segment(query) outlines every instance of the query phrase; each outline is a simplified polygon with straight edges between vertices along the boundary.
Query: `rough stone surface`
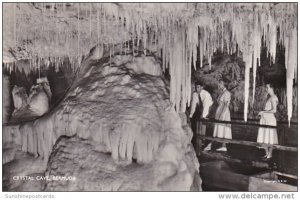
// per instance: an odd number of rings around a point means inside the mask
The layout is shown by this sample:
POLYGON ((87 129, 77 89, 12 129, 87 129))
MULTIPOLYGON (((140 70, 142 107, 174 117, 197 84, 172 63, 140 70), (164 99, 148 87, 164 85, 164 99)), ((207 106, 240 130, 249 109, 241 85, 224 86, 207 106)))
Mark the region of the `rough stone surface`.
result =
MULTIPOLYGON (((14 160, 3 165, 3 191, 43 191, 45 187, 45 182, 36 177, 42 177, 46 169, 46 166, 42 159, 37 159, 30 155, 20 151, 16 151, 16 155, 14 160)), ((6 154, 6 151, 3 152, 6 154)))
POLYGON ((199 174, 199 164, 191 143, 192 133, 186 122, 186 118, 177 114, 175 110, 170 107, 168 87, 157 68, 157 64, 153 64, 154 57, 119 57, 117 63, 113 59, 103 58, 98 62, 90 59, 93 55, 83 61, 82 68, 78 78, 61 104, 49 113, 33 122, 27 123, 13 127, 4 127, 4 137, 6 141, 18 144, 23 151, 40 157, 36 159, 48 164, 47 174, 65 176, 73 175, 78 179, 74 182, 47 182, 47 190, 61 191, 88 190, 95 191, 118 190, 157 190, 201 190, 201 180, 199 174), (76 138, 70 139, 62 139, 53 152, 52 147, 61 135, 76 138), (100 175, 88 175, 97 171, 100 175), (19 140, 11 139, 15 134, 19 140), (49 154, 52 154, 51 158, 48 163, 49 154), (150 69, 144 70, 147 65, 150 69))
POLYGON ((170 161, 155 161, 147 165, 142 165, 135 162, 131 163, 125 160, 113 160, 110 153, 104 153, 98 150, 96 143, 76 137, 69 138, 63 137, 58 143, 51 155, 46 173, 49 177, 62 175, 67 177, 71 177, 70 180, 60 181, 55 180, 46 182, 46 191, 127 191, 161 191, 159 190, 175 191, 198 190, 200 181, 196 176, 192 177, 187 170, 188 167, 194 168, 192 166, 185 166, 189 159, 193 159, 193 154, 186 154, 185 158, 181 161, 180 168, 170 161), (192 185, 186 184, 191 181, 192 185))
MULTIPOLYGON (((193 80, 198 80, 202 81, 213 97, 215 102, 217 101, 217 97, 221 92, 217 88, 218 81, 221 80, 225 81, 227 88, 231 93, 231 101, 230 108, 232 116, 236 118, 243 118, 244 106, 244 93, 245 89, 244 82, 244 75, 245 67, 243 61, 239 58, 232 56, 224 55, 216 55, 213 60, 211 70, 208 65, 204 65, 203 68, 198 68, 195 74, 195 79, 193 80)), ((282 77, 282 71, 278 71, 278 72, 272 75, 268 74, 257 74, 257 79, 255 91, 255 99, 252 105, 253 87, 252 82, 253 80, 252 73, 250 78, 251 82, 249 92, 249 107, 248 118, 259 119, 258 112, 264 109, 265 103, 267 99, 267 93, 263 83, 260 76, 264 76, 270 79, 280 76, 282 77)), ((276 117, 278 121, 287 121, 287 115, 286 88, 282 86, 276 86, 275 93, 278 97, 279 101, 277 109, 276 117)), ((297 121, 297 107, 298 103, 297 99, 297 85, 293 90, 293 114, 292 121, 297 121)), ((277 66, 273 66, 273 70, 280 68, 277 66)), ((213 110, 214 110, 217 105, 213 104, 213 110)), ((210 112, 213 113, 210 117, 214 117, 214 112, 210 112)))

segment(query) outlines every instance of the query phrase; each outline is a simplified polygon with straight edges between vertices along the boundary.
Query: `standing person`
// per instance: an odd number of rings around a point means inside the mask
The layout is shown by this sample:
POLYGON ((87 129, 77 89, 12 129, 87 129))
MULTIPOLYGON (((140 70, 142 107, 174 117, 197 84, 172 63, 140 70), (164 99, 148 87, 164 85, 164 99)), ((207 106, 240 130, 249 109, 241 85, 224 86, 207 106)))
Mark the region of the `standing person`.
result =
MULTIPOLYGON (((258 114, 260 117, 260 123, 261 125, 265 125, 276 126, 277 124, 276 119, 274 114, 277 112, 278 99, 274 92, 274 87, 270 84, 266 84, 266 90, 269 96, 266 102, 264 110, 259 112, 258 114)), ((260 127, 258 131, 257 141, 258 143, 273 144, 278 144, 278 137, 276 128, 268 128, 260 127)), ((263 157, 266 159, 270 159, 272 156, 273 148, 271 147, 266 147, 265 149, 266 155, 263 157)))
MULTIPOLYGON (((197 113, 198 116, 203 119, 207 119, 207 117, 209 113, 210 107, 211 107, 213 103, 212 98, 209 92, 205 90, 203 84, 199 83, 201 82, 196 82, 195 85, 195 90, 197 90, 193 93, 191 107, 191 111, 189 117, 192 118, 196 110, 197 105, 199 105, 202 109, 199 111, 202 113, 197 113)), ((199 123, 199 125, 197 120, 195 120, 196 126, 196 133, 197 135, 199 128, 200 130, 200 135, 205 135, 206 131, 206 125, 205 125, 201 123, 199 123)), ((196 147, 200 152, 201 144, 202 142, 199 143, 197 139, 195 142, 197 147, 196 147)))
POLYGON ((213 103, 212 98, 209 92, 205 90, 204 91, 204 86, 200 82, 196 82, 195 85, 196 91, 193 93, 191 107, 191 111, 189 117, 192 118, 194 113, 196 109, 197 104, 203 103, 202 104, 202 111, 201 118, 207 119, 208 113, 209 115, 209 110, 213 103))
MULTIPOLYGON (((230 112, 229 107, 231 99, 231 95, 229 91, 226 88, 223 81, 221 80, 220 79, 218 86, 218 87, 221 91, 221 94, 218 99, 218 106, 216 111, 215 118, 216 120, 225 121, 231 121, 230 112)), ((232 139, 232 134, 231 125, 229 124, 215 123, 213 137, 232 139)), ((226 144, 222 142, 222 147, 216 150, 219 151, 227 151, 226 144)), ((211 142, 204 150, 204 151, 208 151, 211 150, 211 142)))

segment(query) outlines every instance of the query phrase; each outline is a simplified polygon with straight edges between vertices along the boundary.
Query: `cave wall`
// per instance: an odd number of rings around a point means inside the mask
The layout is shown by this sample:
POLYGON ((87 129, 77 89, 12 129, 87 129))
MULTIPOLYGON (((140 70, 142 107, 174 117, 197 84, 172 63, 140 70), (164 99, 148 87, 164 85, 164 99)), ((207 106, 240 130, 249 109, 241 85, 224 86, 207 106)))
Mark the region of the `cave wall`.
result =
POLYGON ((3 123, 14 123, 18 122, 32 118, 31 113, 26 111, 15 114, 17 115, 12 116, 13 111, 15 110, 13 102, 13 98, 12 93, 14 86, 23 87, 25 88, 27 95, 29 95, 31 87, 37 84, 37 80, 40 76, 41 78, 46 77, 49 82, 50 87, 52 95, 49 101, 50 107, 54 107, 58 102, 62 100, 67 90, 71 85, 75 78, 75 71, 71 68, 69 60, 66 58, 64 62, 63 61, 59 67, 56 62, 50 62, 48 67, 41 64, 38 69, 33 67, 31 71, 26 71, 31 68, 29 63, 33 61, 25 60, 21 60, 15 63, 7 64, 3 64, 3 87, 5 92, 4 94, 3 105, 8 108, 5 110, 7 118, 3 123), (20 115, 28 115, 27 117, 20 115), (9 82, 7 81, 9 78, 9 82))
POLYGON ((11 99, 10 82, 10 77, 8 76, 3 76, 2 85, 3 94, 2 107, 2 112, 3 122, 1 123, 7 123, 9 120, 11 113, 11 99))
MULTIPOLYGON (((212 61, 212 65, 211 70, 206 63, 202 68, 197 68, 193 80, 195 82, 199 80, 205 84, 206 88, 212 95, 215 103, 220 93, 217 88, 218 81, 221 80, 225 81, 226 87, 231 93, 231 101, 230 108, 232 117, 242 119, 244 111, 244 81, 245 65, 241 58, 236 55, 215 54, 212 61)), ((263 61, 262 66, 258 67, 256 79, 255 96, 254 104, 252 103, 253 93, 253 76, 250 77, 249 100, 249 105, 248 117, 251 119, 259 119, 258 112, 264 109, 264 106, 267 99, 267 94, 265 90, 264 84, 271 83, 275 86, 275 93, 278 97, 279 101, 276 116, 277 120, 282 121, 287 121, 287 105, 286 88, 285 84, 286 82, 285 75, 284 58, 282 61, 282 55, 284 52, 278 52, 276 63, 272 64, 263 49, 261 53, 265 53, 265 56, 262 56, 263 61)), ((292 121, 297 121, 298 100, 297 91, 297 86, 295 83, 293 91, 293 112, 292 121)), ((218 104, 214 103, 210 117, 214 118, 214 112, 218 104)))
POLYGON ((19 125, 4 126, 4 133, 3 137, 5 146, 12 146, 14 150, 4 149, 5 169, 5 188, 9 191, 31 187, 13 184, 12 177, 20 173, 32 173, 32 167, 36 166, 38 162, 43 161, 43 174, 51 176, 75 176, 78 180, 71 182, 64 182, 50 181, 38 188, 48 191, 125 191, 129 190, 140 191, 201 191, 201 180, 199 174, 199 164, 193 147, 191 143, 192 133, 184 114, 179 115, 170 104, 167 80, 163 78, 159 62, 153 56, 143 56, 121 55, 112 57, 94 58, 93 53, 83 61, 81 71, 62 102, 49 113, 39 119, 19 125), (36 157, 36 163, 27 167, 21 167, 24 156, 22 152, 36 157))

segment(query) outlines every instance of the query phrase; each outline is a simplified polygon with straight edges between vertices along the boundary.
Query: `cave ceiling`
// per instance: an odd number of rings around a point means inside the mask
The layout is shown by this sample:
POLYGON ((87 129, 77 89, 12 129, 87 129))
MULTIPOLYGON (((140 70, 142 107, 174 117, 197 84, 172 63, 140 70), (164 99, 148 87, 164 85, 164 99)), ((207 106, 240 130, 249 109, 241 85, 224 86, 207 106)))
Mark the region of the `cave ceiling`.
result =
MULTIPOLYGON (((262 41, 266 46, 271 62, 275 62, 276 54, 276 47, 279 42, 285 48, 286 85, 287 89, 288 117, 292 116, 292 90, 297 72, 297 3, 3 3, 3 63, 11 63, 24 59, 31 60, 27 70, 48 66, 50 62, 60 63, 63 59, 68 58, 79 67, 82 56, 88 54, 92 47, 98 45, 112 56, 117 52, 122 54, 142 52, 146 55, 150 52, 156 52, 161 57, 163 70, 168 69, 170 76, 170 100, 178 110, 184 112, 191 99, 191 65, 195 68, 202 67, 204 62, 208 63, 211 69, 211 62, 214 52, 219 51, 229 54, 240 52, 245 64, 245 89, 244 98, 248 100, 250 84, 255 88, 255 81, 250 83, 250 75, 256 81, 257 68, 260 64, 262 41)), ((247 121, 248 104, 245 100, 244 117, 247 121)))

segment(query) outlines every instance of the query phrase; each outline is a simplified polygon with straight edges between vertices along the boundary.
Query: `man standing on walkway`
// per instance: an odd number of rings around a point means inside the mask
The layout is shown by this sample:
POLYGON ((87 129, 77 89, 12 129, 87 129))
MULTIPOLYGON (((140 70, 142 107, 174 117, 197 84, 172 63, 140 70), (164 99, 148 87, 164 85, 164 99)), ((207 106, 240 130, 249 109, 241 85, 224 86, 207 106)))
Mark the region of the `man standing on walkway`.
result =
MULTIPOLYGON (((198 105, 202 105, 202 109, 200 111, 202 110, 202 114, 200 115, 202 119, 207 119, 207 117, 209 113, 210 108, 213 104, 212 98, 209 92, 204 89, 204 85, 202 83, 198 82, 196 82, 195 85, 195 90, 196 90, 193 94, 192 98, 191 109, 189 117, 192 118, 195 112, 197 104, 198 105)), ((206 131, 206 125, 205 125, 201 123, 200 122, 199 127, 197 127, 196 135, 199 131, 200 135, 205 135, 206 131)))

